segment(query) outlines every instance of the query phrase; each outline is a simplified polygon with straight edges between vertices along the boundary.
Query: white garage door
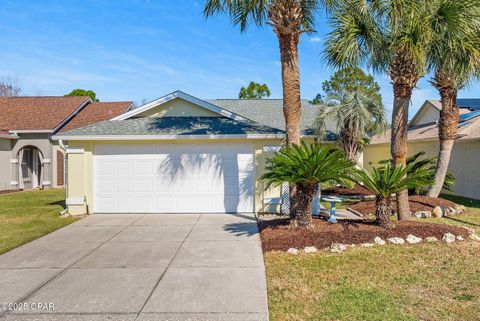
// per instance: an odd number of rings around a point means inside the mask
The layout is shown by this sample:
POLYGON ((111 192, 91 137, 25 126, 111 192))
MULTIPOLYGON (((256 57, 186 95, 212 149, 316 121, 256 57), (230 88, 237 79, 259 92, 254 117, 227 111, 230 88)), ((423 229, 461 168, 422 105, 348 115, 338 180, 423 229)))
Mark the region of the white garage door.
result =
POLYGON ((227 144, 216 143, 202 144, 99 144, 94 147, 94 212, 101 213, 193 213, 198 212, 219 213, 254 212, 254 166, 252 145, 235 143, 227 144))

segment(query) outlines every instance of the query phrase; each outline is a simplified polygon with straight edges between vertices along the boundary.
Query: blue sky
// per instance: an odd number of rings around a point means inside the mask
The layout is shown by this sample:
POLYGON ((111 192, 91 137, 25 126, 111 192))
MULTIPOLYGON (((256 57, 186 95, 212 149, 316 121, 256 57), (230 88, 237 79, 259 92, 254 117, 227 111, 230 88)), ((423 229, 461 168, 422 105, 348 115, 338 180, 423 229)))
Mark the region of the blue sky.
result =
MULTIPOLYGON (((93 89, 101 101, 132 100, 139 104, 144 98, 148 101, 178 89, 201 98, 236 98, 240 87, 252 80, 266 83, 272 91, 272 98, 281 98, 281 85, 278 44, 275 36, 269 27, 259 28, 252 26, 243 35, 229 20, 227 16, 219 16, 205 20, 202 14, 203 0, 72 0, 66 1, 2 0, 0 12, 0 77, 11 76, 16 77, 25 95, 62 95, 76 88, 93 89)), ((321 83, 333 73, 333 69, 322 61, 321 54, 328 27, 325 17, 319 14, 317 26, 318 34, 302 36, 300 49, 301 85, 302 98, 312 99, 321 89, 321 83)), ((411 116, 426 98, 438 98, 437 93, 424 78, 413 94, 411 116)), ((390 111, 392 103, 392 89, 387 75, 374 75, 381 86, 385 105, 390 111)), ((467 89, 460 92, 459 97, 479 97, 480 84, 476 82, 467 89)))

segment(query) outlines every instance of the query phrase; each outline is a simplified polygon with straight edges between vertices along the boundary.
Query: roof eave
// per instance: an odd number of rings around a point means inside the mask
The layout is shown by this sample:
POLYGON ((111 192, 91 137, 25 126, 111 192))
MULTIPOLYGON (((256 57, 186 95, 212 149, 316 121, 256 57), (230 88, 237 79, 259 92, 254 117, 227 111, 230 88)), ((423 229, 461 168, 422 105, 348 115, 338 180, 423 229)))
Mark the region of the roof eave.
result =
POLYGON ((12 134, 16 135, 19 134, 25 134, 36 133, 34 134, 41 133, 47 134, 49 133, 53 133, 54 131, 55 130, 47 129, 17 129, 19 130, 13 129, 15 130, 9 130, 9 133, 12 134))
POLYGON ((133 141, 144 140, 193 140, 228 139, 245 139, 250 140, 273 139, 281 139, 285 138, 285 134, 222 134, 218 135, 212 134, 214 135, 56 135, 52 136, 53 140, 82 141, 90 141, 95 140, 106 141, 135 140, 133 141))
POLYGON ((15 134, 0 134, 0 138, 9 139, 19 139, 19 136, 15 134))

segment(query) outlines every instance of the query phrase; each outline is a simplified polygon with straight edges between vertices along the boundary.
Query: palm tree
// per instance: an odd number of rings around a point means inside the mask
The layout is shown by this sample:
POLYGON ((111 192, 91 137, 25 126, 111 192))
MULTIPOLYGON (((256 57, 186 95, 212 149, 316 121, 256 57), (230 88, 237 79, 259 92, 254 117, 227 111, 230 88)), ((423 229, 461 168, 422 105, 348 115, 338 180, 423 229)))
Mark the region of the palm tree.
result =
MULTIPOLYGON (((392 80, 394 97, 391 130, 391 153, 396 167, 406 163, 407 153, 407 140, 408 110, 413 89, 424 73, 426 62, 426 49, 431 34, 428 23, 431 13, 429 0, 347 0, 334 8, 331 19, 333 30, 329 35, 325 57, 335 67, 355 66, 364 63, 377 72, 386 72, 392 80)), ((404 190, 397 193, 397 211, 400 220, 410 218, 408 199, 408 192, 404 190)))
POLYGON ((329 1, 311 0, 207 0, 204 9, 206 18, 218 13, 228 13, 235 25, 239 25, 243 33, 249 24, 253 23, 259 26, 270 25, 278 38, 281 60, 283 95, 283 110, 286 124, 287 140, 288 144, 300 144, 300 119, 301 111, 300 82, 298 58, 298 46, 301 34, 314 32, 315 18, 316 11, 322 6, 327 6, 329 1))
POLYGON ((266 172, 261 178, 266 184, 266 188, 273 186, 278 186, 285 182, 296 185, 299 191, 299 200, 296 219, 293 221, 294 225, 301 227, 309 227, 312 223, 312 203, 321 183, 327 182, 345 183, 350 177, 353 171, 353 163, 345 158, 341 150, 326 146, 322 146, 318 144, 308 144, 302 141, 301 145, 289 145, 277 152, 267 161, 266 168, 266 172))
POLYGON ((480 0, 437 0, 434 17, 431 21, 434 34, 428 53, 429 64, 435 74, 431 81, 434 87, 438 90, 441 97, 442 107, 439 124, 439 152, 435 175, 435 181, 429 190, 428 196, 436 197, 440 194, 446 176, 452 149, 457 136, 457 129, 459 121, 459 110, 456 105, 457 91, 471 81, 473 77, 480 75, 480 0))
MULTIPOLYGON (((204 9, 206 18, 219 13, 228 13, 235 25, 239 25, 243 33, 249 24, 253 23, 259 26, 270 25, 275 33, 279 42, 281 66, 283 97, 283 109, 287 138, 287 144, 300 144, 301 107, 300 82, 298 55, 298 46, 301 34, 314 32, 315 18, 315 12, 322 6, 329 7, 333 1, 329 0, 207 0, 204 9)), ((290 186, 290 213, 294 218, 298 204, 295 186, 290 186)))
POLYGON ((378 96, 371 95, 358 91, 356 92, 339 92, 337 97, 330 96, 328 101, 322 107, 315 118, 314 125, 318 136, 326 136, 326 124, 334 120, 338 131, 337 144, 344 152, 347 158, 355 163, 358 161, 359 154, 372 132, 383 133, 387 127, 386 115, 382 102, 378 100, 378 96))
POLYGON ((412 171, 413 163, 406 165, 400 165, 393 168, 392 162, 387 162, 383 167, 376 167, 372 166, 372 172, 371 174, 365 169, 358 170, 355 175, 357 182, 362 184, 369 190, 376 195, 376 208, 375 212, 376 218, 376 222, 380 227, 387 228, 392 228, 394 225, 389 218, 392 214, 391 199, 392 194, 402 190, 416 188, 426 186, 432 183, 432 178, 431 171, 426 167, 422 167, 412 171))

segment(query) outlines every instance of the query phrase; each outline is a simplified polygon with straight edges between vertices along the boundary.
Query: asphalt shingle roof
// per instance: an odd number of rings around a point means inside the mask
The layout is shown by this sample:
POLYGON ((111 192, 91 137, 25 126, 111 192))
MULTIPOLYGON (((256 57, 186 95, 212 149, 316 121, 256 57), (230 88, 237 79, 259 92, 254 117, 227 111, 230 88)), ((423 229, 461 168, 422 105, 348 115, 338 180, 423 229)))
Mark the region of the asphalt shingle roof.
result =
POLYGON ((40 96, 36 97, 23 97, 0 97, 0 130, 6 132, 10 130, 52 130, 60 124, 83 104, 90 100, 88 97, 75 96, 59 97, 40 96))
MULTIPOLYGON (((206 101, 217 106, 249 119, 275 128, 284 130, 285 126, 285 121, 283 113, 283 99, 212 99, 206 101)), ((301 127, 303 134, 313 134, 312 124, 318 111, 321 107, 317 105, 310 104, 307 99, 302 101, 301 127)), ((335 130, 333 122, 331 126, 327 126, 327 130, 334 132, 335 130)))
POLYGON ((134 135, 225 135, 258 134, 284 134, 283 130, 277 129, 248 120, 244 121, 239 121, 224 117, 169 117, 155 118, 148 117, 144 118, 136 118, 124 120, 110 121, 106 121, 72 130, 63 132, 62 135, 69 136, 78 136, 89 135, 93 136, 134 135))
MULTIPOLYGON (((427 123, 415 126, 411 126, 408 130, 408 141, 424 140, 433 139, 438 139, 438 123, 427 123)), ((480 138, 480 115, 471 119, 460 124, 458 128, 458 140, 467 139, 476 139, 480 138)), ((371 138, 370 144, 383 144, 390 143, 391 137, 391 130, 387 130, 384 134, 380 135, 376 135, 371 138)))

